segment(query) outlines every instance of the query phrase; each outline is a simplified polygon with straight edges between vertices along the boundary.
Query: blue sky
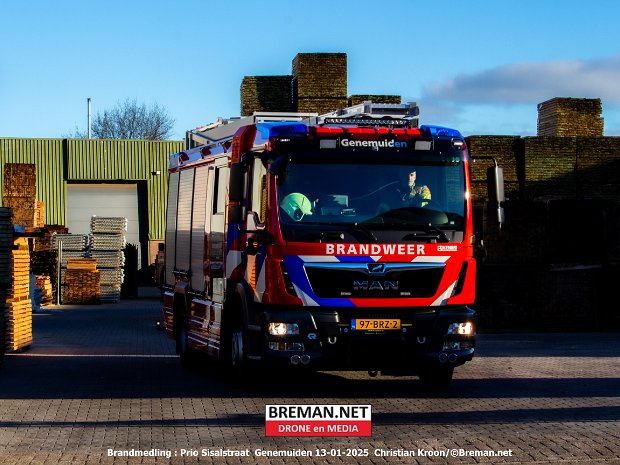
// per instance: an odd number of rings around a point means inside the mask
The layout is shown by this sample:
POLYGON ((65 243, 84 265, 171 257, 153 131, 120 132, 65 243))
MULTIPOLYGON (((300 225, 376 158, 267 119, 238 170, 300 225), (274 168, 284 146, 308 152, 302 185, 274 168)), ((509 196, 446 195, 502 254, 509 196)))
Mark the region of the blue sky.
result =
POLYGON ((244 75, 291 75, 291 61, 298 52, 345 52, 348 56, 348 94, 395 94, 420 105, 422 123, 456 127, 466 134, 536 135, 536 104, 553 97, 602 98, 606 135, 620 135, 620 2, 615 1, 486 1, 350 0, 183 1, 98 1, 0 0, 0 137, 62 137, 86 128, 87 98, 91 97, 93 115, 128 98, 165 107, 176 121, 173 138, 182 140, 185 130, 240 113, 240 83, 244 75))

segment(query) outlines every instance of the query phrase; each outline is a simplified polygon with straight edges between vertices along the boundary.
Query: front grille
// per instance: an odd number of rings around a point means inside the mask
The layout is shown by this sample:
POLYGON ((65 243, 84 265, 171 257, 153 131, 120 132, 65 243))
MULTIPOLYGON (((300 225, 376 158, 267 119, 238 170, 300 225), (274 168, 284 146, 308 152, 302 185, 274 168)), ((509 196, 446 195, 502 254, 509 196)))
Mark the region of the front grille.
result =
POLYGON ((342 297, 361 298, 378 298, 431 297, 436 294, 444 271, 444 264, 416 265, 412 264, 386 265, 383 272, 371 272, 376 264, 353 263, 323 264, 314 264, 306 263, 305 270, 314 293, 319 297, 326 298, 342 297))

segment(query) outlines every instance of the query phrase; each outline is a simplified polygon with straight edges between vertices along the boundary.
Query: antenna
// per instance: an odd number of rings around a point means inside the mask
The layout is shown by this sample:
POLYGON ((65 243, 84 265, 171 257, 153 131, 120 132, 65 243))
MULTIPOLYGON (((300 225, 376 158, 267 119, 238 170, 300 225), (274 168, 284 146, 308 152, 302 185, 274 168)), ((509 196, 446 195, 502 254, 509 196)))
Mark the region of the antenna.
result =
POLYGON ((88 139, 91 139, 91 98, 87 98, 87 121, 88 139))

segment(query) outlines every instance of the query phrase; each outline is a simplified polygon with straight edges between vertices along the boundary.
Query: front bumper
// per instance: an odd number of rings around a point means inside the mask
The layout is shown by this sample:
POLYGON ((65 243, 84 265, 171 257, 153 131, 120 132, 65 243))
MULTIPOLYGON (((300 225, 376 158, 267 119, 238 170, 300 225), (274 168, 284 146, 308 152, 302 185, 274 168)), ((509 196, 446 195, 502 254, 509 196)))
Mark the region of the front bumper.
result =
POLYGON ((448 334, 449 324, 471 322, 476 329, 477 317, 475 311, 465 306, 435 309, 421 308, 379 308, 371 309, 329 308, 321 307, 314 310, 295 308, 260 308, 262 334, 254 339, 254 348, 261 358, 285 365, 305 366, 314 369, 337 370, 369 370, 397 374, 417 374, 425 368, 441 365, 456 367, 472 359, 475 351, 475 333, 470 335, 448 334), (357 318, 387 318, 400 320, 401 328, 396 330, 362 331, 353 329, 351 321, 357 318), (299 327, 299 333, 279 336, 269 335, 267 328, 270 322, 294 323, 299 327))

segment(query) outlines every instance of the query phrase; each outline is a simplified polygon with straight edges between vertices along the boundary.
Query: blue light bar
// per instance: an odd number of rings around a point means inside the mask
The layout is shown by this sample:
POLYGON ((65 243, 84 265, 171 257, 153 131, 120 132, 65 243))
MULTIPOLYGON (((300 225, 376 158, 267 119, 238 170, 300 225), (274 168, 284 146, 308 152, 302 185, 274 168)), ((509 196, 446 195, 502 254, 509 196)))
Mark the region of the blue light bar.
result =
POLYGON ((266 122, 264 123, 257 123, 256 127, 261 137, 265 140, 272 138, 293 137, 308 136, 308 127, 306 124, 294 122, 266 122))
POLYGON ((426 132, 433 137, 453 137, 463 139, 462 134, 458 130, 440 126, 423 125, 419 128, 423 131, 426 132))

